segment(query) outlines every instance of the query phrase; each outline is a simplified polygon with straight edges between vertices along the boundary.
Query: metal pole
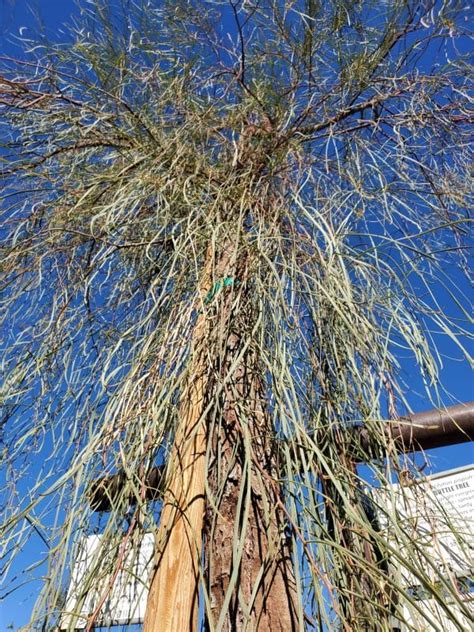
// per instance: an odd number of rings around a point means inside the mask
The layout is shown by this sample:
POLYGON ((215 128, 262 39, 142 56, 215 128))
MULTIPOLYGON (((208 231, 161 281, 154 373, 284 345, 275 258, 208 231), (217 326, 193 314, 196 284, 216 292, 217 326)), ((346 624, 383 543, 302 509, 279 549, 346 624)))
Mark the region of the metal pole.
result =
MULTIPOLYGON (((418 451, 474 441, 474 401, 442 409, 435 409, 399 418, 398 421, 385 424, 385 432, 394 439, 399 449, 404 452, 418 451)), ((358 431, 358 438, 359 444, 366 455, 371 453, 372 442, 368 430, 362 426, 358 431)))
MULTIPOLYGON (((385 432, 395 440, 399 449, 404 452, 417 451, 474 441, 474 401, 442 409, 435 409, 399 418, 396 422, 385 423, 385 432)), ((93 511, 110 511, 125 481, 125 475, 122 471, 114 475, 97 480, 91 486, 89 492, 89 501, 93 511)), ((145 481, 147 501, 159 498, 162 492, 162 484, 163 466, 154 466, 149 472, 145 481)), ((372 441, 366 428, 362 427, 356 431, 355 441, 366 454, 370 454, 372 447, 372 441)), ((130 503, 135 500, 131 496, 130 503)))

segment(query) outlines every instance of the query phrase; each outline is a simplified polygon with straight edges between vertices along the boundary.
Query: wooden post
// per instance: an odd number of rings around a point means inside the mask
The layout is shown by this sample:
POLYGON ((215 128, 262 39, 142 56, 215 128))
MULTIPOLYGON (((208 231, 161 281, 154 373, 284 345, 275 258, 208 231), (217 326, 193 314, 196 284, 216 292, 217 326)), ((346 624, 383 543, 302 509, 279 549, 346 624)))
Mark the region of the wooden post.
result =
MULTIPOLYGON (((187 383, 181 395, 179 421, 168 466, 169 478, 165 484, 159 530, 156 538, 155 561, 155 572, 151 583, 143 628, 143 632, 196 632, 198 625, 199 567, 202 551, 202 538, 205 507, 206 453, 206 425, 203 417, 210 380, 210 369, 207 357, 209 332, 209 324, 205 313, 201 310, 193 334, 191 356, 188 369, 187 383)), ((214 279, 221 280, 232 263, 233 248, 225 247, 220 250, 217 263, 214 267, 215 256, 212 248, 208 249, 204 271, 200 286, 201 307, 212 288, 214 279)))
MULTIPOLYGON (((157 535, 155 559, 156 569, 150 588, 143 628, 144 632, 172 631, 193 632, 197 631, 199 570, 205 497, 206 453, 206 431, 202 415, 204 405, 205 385, 203 351, 199 343, 195 348, 190 368, 190 384, 183 394, 180 420, 170 460, 170 479, 164 494, 159 531, 157 535)), ((203 334, 203 319, 196 327, 196 340, 203 334)))

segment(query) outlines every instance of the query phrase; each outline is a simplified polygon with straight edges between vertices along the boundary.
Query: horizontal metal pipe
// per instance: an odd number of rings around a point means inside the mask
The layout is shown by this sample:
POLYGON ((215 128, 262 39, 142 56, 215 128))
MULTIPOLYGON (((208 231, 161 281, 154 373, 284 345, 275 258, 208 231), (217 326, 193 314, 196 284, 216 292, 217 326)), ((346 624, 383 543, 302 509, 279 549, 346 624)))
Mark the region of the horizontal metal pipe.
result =
MULTIPOLYGON (((96 480, 91 485, 88 491, 89 503, 91 507, 94 511, 110 511, 117 502, 126 483, 126 474, 122 471, 116 474, 96 480)), ((154 500, 160 497, 162 490, 163 472, 165 467, 161 466, 155 466, 149 470, 145 479, 145 500, 154 500)), ((135 494, 130 494, 126 499, 129 504, 135 504, 137 500, 135 494)))
MULTIPOLYGON (((461 443, 474 441, 474 401, 442 409, 435 409, 403 417, 392 423, 387 423, 385 427, 386 434, 394 439, 399 449, 404 452, 419 451, 461 443)), ((370 453, 372 443, 368 430, 362 427, 359 432, 360 447, 364 453, 370 453)))
MULTIPOLYGON (((442 409, 435 409, 403 417, 394 422, 385 424, 385 430, 388 436, 393 438, 399 450, 406 452, 424 450, 466 442, 474 441, 474 401, 442 409)), ((126 482, 125 472, 121 472, 94 481, 88 491, 89 502, 93 511, 110 511, 112 507, 117 501, 126 482)), ((356 459, 361 462, 374 456, 374 444, 367 429, 363 427, 350 431, 353 435, 356 459)), ((145 500, 156 500, 161 494, 162 489, 164 466, 154 466, 148 473, 145 480, 145 500)), ((137 500, 134 494, 130 494, 127 500, 133 505, 137 500)))

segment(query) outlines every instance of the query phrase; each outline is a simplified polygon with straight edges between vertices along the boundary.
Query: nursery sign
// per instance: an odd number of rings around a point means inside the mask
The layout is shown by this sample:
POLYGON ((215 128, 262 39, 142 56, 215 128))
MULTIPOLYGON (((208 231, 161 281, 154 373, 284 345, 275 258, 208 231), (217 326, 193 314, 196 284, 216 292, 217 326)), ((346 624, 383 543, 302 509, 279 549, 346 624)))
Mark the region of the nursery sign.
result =
POLYGON ((121 547, 120 543, 109 551, 101 551, 102 536, 98 535, 87 536, 81 539, 77 556, 72 570, 70 582, 60 623, 60 629, 84 629, 90 616, 98 613, 94 622, 94 626, 124 625, 134 623, 142 623, 144 619, 153 558, 154 544, 154 534, 144 534, 139 547, 121 547))
MULTIPOLYGON (((405 544, 397 537, 392 522, 387 519, 389 514, 411 535, 409 540, 416 543, 419 551, 429 555, 434 562, 433 581, 441 568, 445 577, 456 584, 456 588, 467 610, 472 612, 472 597, 470 579, 473 564, 472 553, 474 542, 474 465, 437 474, 402 486, 396 485, 377 490, 374 496, 380 509, 380 521, 387 538, 403 557, 405 544)), ((408 629, 426 630, 425 616, 428 612, 432 620, 440 622, 445 632, 455 632, 460 629, 470 629, 469 617, 458 603, 452 603, 450 609, 458 624, 453 621, 436 601, 430 598, 416 577, 406 569, 394 564, 390 572, 396 574, 400 573, 402 582, 414 601, 419 603, 419 607, 403 606, 404 622, 398 621, 393 629, 401 631, 408 629)), ((422 558, 420 562, 425 568, 425 573, 430 574, 422 558)))
MULTIPOLYGON (((413 533, 413 537, 420 550, 429 551, 430 555, 436 562, 436 566, 444 568, 447 575, 468 576, 472 568, 472 562, 469 554, 474 544, 474 465, 444 472, 412 482, 405 486, 395 485, 377 492, 381 509, 381 522, 389 538, 394 540, 399 548, 403 548, 403 543, 400 543, 388 525, 387 514, 396 514, 397 522, 413 533)), ((411 586, 419 582, 408 574, 404 579, 406 585, 411 586)))

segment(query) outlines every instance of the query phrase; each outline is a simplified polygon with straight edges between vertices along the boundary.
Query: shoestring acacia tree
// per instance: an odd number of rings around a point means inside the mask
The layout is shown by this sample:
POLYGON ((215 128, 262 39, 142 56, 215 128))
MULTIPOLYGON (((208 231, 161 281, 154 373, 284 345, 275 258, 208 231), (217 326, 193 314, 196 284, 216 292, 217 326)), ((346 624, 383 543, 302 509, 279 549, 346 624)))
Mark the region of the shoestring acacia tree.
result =
MULTIPOLYGON (((368 460, 374 486, 390 484, 401 470, 415 468, 386 431, 392 420, 407 410, 406 356, 435 405, 442 401, 440 334, 456 342, 462 355, 467 311, 463 291, 468 194, 468 66, 463 54, 467 14, 464 2, 308 0, 98 2, 83 2, 70 43, 46 47, 27 42, 23 59, 0 59, 1 158, 3 383, 2 458, 4 467, 2 536, 8 591, 34 575, 30 558, 20 573, 23 544, 40 536, 48 549, 35 560, 45 583, 31 615, 32 629, 54 626, 64 610, 64 589, 80 535, 99 527, 87 492, 96 479, 121 470, 123 483, 100 522, 102 548, 86 579, 86 586, 103 586, 102 598, 86 624, 91 630, 112 583, 123 563, 126 546, 136 551, 143 532, 156 532, 155 566, 144 629, 273 630, 387 630, 411 608, 426 618, 428 629, 441 630, 444 624, 420 606, 393 568, 409 571, 457 627, 465 607, 455 584, 393 511, 385 517, 397 532, 397 545, 385 539, 368 507, 357 463, 368 460), (156 463, 164 463, 163 498, 159 503, 146 503, 146 475, 156 463), (363 423, 372 443, 370 456, 352 443, 350 429, 363 423)), ((72 629, 81 605, 76 603, 69 621, 72 629)))

